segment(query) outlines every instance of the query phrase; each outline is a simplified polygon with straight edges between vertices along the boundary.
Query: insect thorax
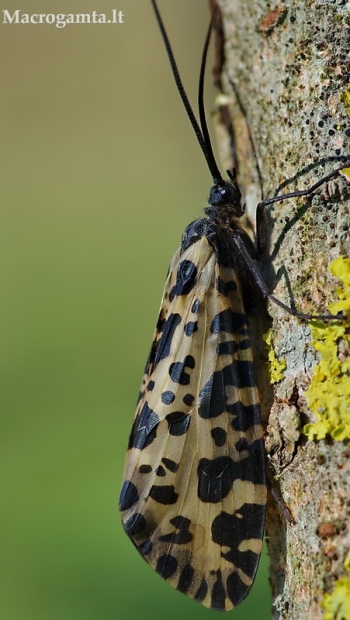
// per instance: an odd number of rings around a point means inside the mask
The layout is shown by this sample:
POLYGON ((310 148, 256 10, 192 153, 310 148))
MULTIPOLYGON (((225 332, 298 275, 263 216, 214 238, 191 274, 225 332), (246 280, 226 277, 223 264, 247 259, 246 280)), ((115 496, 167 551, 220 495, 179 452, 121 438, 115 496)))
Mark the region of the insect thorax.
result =
POLYGON ((206 217, 195 220, 188 225, 183 233, 180 251, 180 256, 192 245, 200 241, 201 237, 206 237, 209 243, 214 250, 219 264, 224 266, 233 268, 240 282, 244 304, 247 309, 254 304, 260 297, 252 279, 252 276, 233 241, 234 237, 240 237, 249 253, 252 258, 255 258, 256 254, 255 246, 249 236, 240 225, 237 213, 241 209, 240 202, 234 206, 228 204, 224 204, 220 206, 210 206, 205 209, 206 217))

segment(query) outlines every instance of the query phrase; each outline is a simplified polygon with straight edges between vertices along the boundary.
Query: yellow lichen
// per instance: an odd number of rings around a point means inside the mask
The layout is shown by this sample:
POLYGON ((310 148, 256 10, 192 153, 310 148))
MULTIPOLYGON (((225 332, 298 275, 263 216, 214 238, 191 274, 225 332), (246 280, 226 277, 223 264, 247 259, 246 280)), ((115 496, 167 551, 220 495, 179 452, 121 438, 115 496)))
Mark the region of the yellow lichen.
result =
MULTIPOLYGON (((332 592, 324 594, 322 603, 322 607, 325 611, 324 616, 324 620, 348 620, 350 617, 350 574, 343 576, 336 581, 332 592)), ((350 571, 350 560, 349 554, 344 563, 345 570, 349 573, 350 571)))
POLYGON ((329 309, 332 314, 342 313, 346 316, 345 320, 326 324, 320 321, 310 323, 313 347, 319 352, 321 359, 315 368, 312 380, 308 389, 305 393, 310 409, 318 419, 315 424, 307 424, 302 431, 311 439, 323 439, 328 434, 338 441, 350 440, 350 258, 339 257, 330 266, 331 273, 339 279, 342 285, 335 289, 340 301, 330 304, 329 309))
POLYGON ((279 382, 283 378, 286 367, 286 362, 284 359, 280 360, 277 359, 273 346, 273 331, 274 330, 270 329, 262 336, 266 344, 266 348, 268 352, 268 361, 267 363, 270 382, 273 384, 279 382))
POLYGON ((350 553, 349 551, 344 562, 344 567, 346 570, 346 571, 350 573, 350 553))
POLYGON ((346 90, 341 93, 340 92, 339 98, 340 100, 344 105, 349 116, 350 116, 350 84, 349 84, 346 90))
MULTIPOLYGON (((339 98, 342 103, 343 103, 347 113, 350 117, 350 84, 349 82, 347 89, 341 93, 340 92, 339 98)), ((350 179, 350 168, 345 168, 341 171, 346 177, 350 179)))

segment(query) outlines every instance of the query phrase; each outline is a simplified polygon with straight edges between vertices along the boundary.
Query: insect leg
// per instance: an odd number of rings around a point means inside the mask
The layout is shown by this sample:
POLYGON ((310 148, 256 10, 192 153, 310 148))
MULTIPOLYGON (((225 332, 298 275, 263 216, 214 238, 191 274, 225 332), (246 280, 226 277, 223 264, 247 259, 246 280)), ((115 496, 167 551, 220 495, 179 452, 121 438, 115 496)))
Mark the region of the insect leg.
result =
POLYGON ((256 211, 256 254, 257 258, 261 258, 265 253, 267 248, 268 238, 268 223, 265 205, 263 202, 258 204, 256 211))
POLYGON ((270 204, 280 201, 295 197, 306 196, 311 194, 319 187, 326 182, 332 178, 342 170, 350 167, 350 160, 348 160, 339 167, 334 170, 330 173, 322 178, 310 187, 306 189, 293 192, 270 198, 258 203, 257 208, 257 212, 265 207, 270 204))
POLYGON ((267 225, 266 206, 276 202, 285 200, 290 198, 310 195, 320 186, 332 178, 345 168, 350 167, 350 161, 346 161, 341 167, 339 167, 318 181, 309 188, 285 194, 264 200, 258 203, 256 210, 256 234, 257 258, 261 258, 265 254, 268 240, 267 225))
POLYGON ((260 289, 263 295, 292 315, 304 320, 310 320, 314 319, 323 320, 329 320, 336 319, 341 320, 344 318, 342 314, 336 315, 327 314, 325 315, 312 315, 299 312, 296 310, 285 304, 269 292, 268 288, 265 283, 263 278, 256 265, 239 234, 233 234, 232 240, 241 256, 242 259, 252 275, 257 285, 260 289))
POLYGON ((296 525, 296 522, 292 516, 288 507, 285 503, 282 498, 279 494, 273 487, 269 479, 267 477, 267 485, 270 490, 272 496, 277 504, 285 519, 290 525, 296 525))

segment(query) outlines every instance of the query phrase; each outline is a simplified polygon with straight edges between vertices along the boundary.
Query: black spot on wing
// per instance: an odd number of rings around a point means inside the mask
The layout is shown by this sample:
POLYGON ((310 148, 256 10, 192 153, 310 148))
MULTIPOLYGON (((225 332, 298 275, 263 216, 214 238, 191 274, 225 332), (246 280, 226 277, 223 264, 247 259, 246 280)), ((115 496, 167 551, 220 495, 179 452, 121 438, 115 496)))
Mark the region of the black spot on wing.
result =
POLYGON ((197 269, 194 263, 187 260, 183 260, 178 266, 176 283, 170 292, 169 297, 170 303, 174 298, 175 296, 179 296, 188 294, 192 290, 196 280, 197 273, 197 269))
POLYGON ((202 458, 199 462, 197 470, 198 480, 198 496, 202 502, 217 503, 223 500, 229 493, 232 487, 233 481, 239 477, 238 472, 233 472, 234 478, 231 473, 231 461, 230 457, 218 457, 217 459, 211 460, 204 458, 202 458))
POLYGON ((169 554, 166 554, 159 557, 157 563, 156 567, 156 571, 165 579, 169 579, 177 570, 178 563, 177 559, 173 556, 169 554))
POLYGON ((242 437, 234 444, 238 452, 243 451, 249 450, 249 444, 246 438, 242 437))
POLYGON ((204 599, 208 591, 208 586, 206 580, 203 578, 201 583, 195 595, 194 594, 194 598, 200 602, 202 602, 204 599))
POLYGON ((152 366, 152 372, 160 360, 165 358, 169 356, 172 341, 175 331, 177 327, 181 322, 181 316, 177 313, 171 313, 167 319, 162 322, 161 330, 161 336, 159 340, 155 345, 155 349, 151 351, 150 361, 153 365, 152 366))
POLYGON ((156 468, 156 475, 160 477, 164 477, 166 475, 166 471, 165 471, 164 467, 161 466, 161 465, 156 468))
POLYGON ((229 355, 233 356, 238 350, 246 350, 251 348, 251 344, 249 338, 245 338, 239 342, 231 341, 226 341, 218 343, 216 351, 220 355, 229 355))
POLYGON ((234 312, 228 308, 215 316, 210 327, 210 331, 215 334, 216 333, 224 332, 231 333, 237 333, 247 322, 247 318, 245 314, 241 313, 234 312))
POLYGON ((192 406, 194 400, 194 396, 193 395, 188 393, 183 398, 183 402, 188 406, 192 406))
POLYGON ((129 480, 125 480, 121 491, 119 503, 119 507, 120 511, 123 511, 129 509, 139 500, 139 496, 138 491, 135 485, 129 480))
POLYGON ((170 542, 173 544, 180 544, 178 545, 186 544, 192 541, 193 537, 189 530, 191 523, 189 519, 180 515, 170 520, 171 525, 173 525, 176 531, 159 537, 159 541, 170 542))
POLYGON ((255 424, 259 425, 261 422, 260 410, 260 406, 258 403, 250 405, 244 405, 239 401, 227 407, 229 412, 232 415, 231 424, 234 430, 241 431, 245 431, 255 424))
POLYGON ((213 439, 216 446, 220 447, 224 445, 225 445, 227 438, 227 434, 225 430, 220 427, 215 427, 215 428, 211 430, 211 435, 213 439))
POLYGON ((193 567, 189 564, 186 564, 183 568, 181 572, 177 588, 179 591, 185 594, 187 593, 190 586, 192 582, 194 575, 194 571, 193 567))
POLYGON ((176 493, 173 485, 167 485, 161 486, 157 485, 153 485, 150 490, 149 495, 153 500, 161 504, 166 505, 170 505, 175 504, 178 498, 178 494, 176 493))
POLYGON ((180 411, 176 411, 167 415, 166 418, 168 425, 168 429, 170 434, 174 436, 180 436, 186 433, 188 429, 190 422, 190 415, 184 413, 180 411))
POLYGON ((177 463, 171 459, 164 457, 163 456, 162 461, 163 463, 168 470, 174 473, 177 471, 179 466, 178 463, 177 463))
POLYGON ((170 404, 174 401, 175 397, 174 393, 172 391, 168 390, 166 391, 164 391, 161 395, 161 400, 163 403, 164 404, 170 404))
POLYGON ((264 533, 265 513, 265 506, 257 504, 245 504, 234 514, 229 514, 225 512, 221 512, 213 521, 211 529, 213 541, 222 547, 230 549, 222 554, 225 559, 245 572, 248 577, 252 579, 255 574, 260 555, 250 550, 240 551, 239 548, 243 541, 253 539, 262 539, 264 533))
POLYGON ((198 330, 198 325, 197 321, 192 321, 185 324, 184 329, 186 336, 190 336, 195 332, 198 330))
POLYGON ((214 418, 222 414, 226 409, 226 404, 224 380, 224 376, 221 370, 213 373, 209 380, 201 390, 199 394, 199 403, 198 414, 204 419, 214 418))
POLYGON ((169 370, 169 375, 174 382, 183 385, 188 385, 190 382, 190 375, 184 370, 187 368, 193 369, 195 366, 195 361, 192 355, 187 355, 183 362, 175 362, 170 365, 169 370))
POLYGON ((153 548, 153 544, 151 540, 149 539, 148 539, 140 545, 138 547, 138 551, 142 554, 140 555, 145 556, 147 555, 151 552, 153 548))
POLYGON ((132 447, 142 450, 153 442, 156 437, 157 426, 160 420, 157 414, 148 406, 147 402, 145 402, 141 411, 134 423, 130 439, 130 443, 132 447))
POLYGON ((230 291, 234 291, 237 290, 237 285, 235 281, 224 282, 220 277, 218 277, 216 282, 216 286, 219 293, 224 296, 226 297, 228 296, 230 291))
POLYGON ((142 474, 146 474, 151 472, 152 471, 152 467, 149 465, 144 464, 139 467, 139 472, 142 474))
POLYGON ((247 481, 259 484, 265 484, 264 461, 264 453, 262 440, 258 440, 248 446, 249 450, 247 456, 241 460, 235 462, 230 456, 222 456, 212 460, 202 458, 199 462, 197 470, 198 480, 198 496, 202 502, 216 503, 220 502, 230 493, 234 480, 240 480, 247 481))
MULTIPOLYGON (((246 387, 252 387, 256 386, 256 382, 253 362, 249 361, 236 361, 235 365, 237 370, 236 369, 236 373, 239 378, 239 382, 237 387, 241 388, 246 387)), ((226 375, 231 378, 233 375, 230 371, 226 371, 226 375)))
POLYGON ((225 610, 225 605, 226 595, 225 590, 222 579, 221 571, 219 569, 217 572, 217 579, 212 588, 211 603, 212 608, 218 610, 225 610))
MULTIPOLYGON (((233 405, 226 402, 225 387, 232 386, 238 389, 248 387, 256 387, 253 364, 249 361, 232 360, 232 362, 219 371, 215 371, 209 380, 199 393, 200 406, 198 410, 201 417, 205 419, 216 417, 227 411, 234 414, 233 405)), ((248 428, 252 423, 250 417, 248 428)))
POLYGON ((217 351, 218 355, 229 355, 233 356, 237 351, 238 349, 238 345, 236 342, 232 341, 226 341, 218 343, 217 347, 217 351))
POLYGON ((147 386, 147 390, 150 391, 152 391, 154 389, 155 383, 153 380, 150 380, 147 386))
POLYGON ((200 303, 199 299, 196 299, 193 303, 192 307, 191 309, 192 313, 197 313, 199 311, 200 303))
POLYGON ((246 597, 250 590, 251 586, 245 584, 241 579, 238 572, 234 571, 228 576, 226 584, 227 590, 227 595, 235 607, 246 597))
POLYGON ((247 387, 256 387, 253 362, 251 362, 244 360, 233 360, 232 363, 221 370, 215 373, 216 377, 213 382, 222 380, 217 376, 222 373, 223 378, 225 385, 233 385, 239 389, 247 387))
POLYGON ((144 531, 146 527, 146 520, 142 514, 137 513, 128 518, 123 524, 124 529, 127 534, 131 537, 133 537, 140 533, 144 531))

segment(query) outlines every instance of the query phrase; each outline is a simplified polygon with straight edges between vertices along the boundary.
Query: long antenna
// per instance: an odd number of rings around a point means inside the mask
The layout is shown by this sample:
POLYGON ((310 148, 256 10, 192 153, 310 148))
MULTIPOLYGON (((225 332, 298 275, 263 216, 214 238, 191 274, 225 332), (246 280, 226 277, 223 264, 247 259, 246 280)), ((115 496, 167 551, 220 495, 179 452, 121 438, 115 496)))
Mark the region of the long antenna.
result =
POLYGON ((156 0, 151 0, 166 49, 177 88, 189 119, 196 135, 199 144, 205 157, 208 166, 213 178, 214 184, 218 184, 223 180, 216 163, 214 156, 206 123, 203 98, 204 84, 204 76, 207 52, 209 44, 213 20, 211 20, 206 39, 202 57, 200 76, 198 100, 201 126, 200 128, 184 88, 177 66, 170 43, 167 33, 157 6, 156 0))
POLYGON ((215 160, 207 124, 204 103, 204 83, 207 55, 213 24, 215 13, 217 5, 214 10, 210 24, 207 33, 203 49, 200 73, 198 95, 198 105, 201 128, 203 137, 207 150, 206 160, 212 174, 215 185, 216 184, 223 180, 215 160))

